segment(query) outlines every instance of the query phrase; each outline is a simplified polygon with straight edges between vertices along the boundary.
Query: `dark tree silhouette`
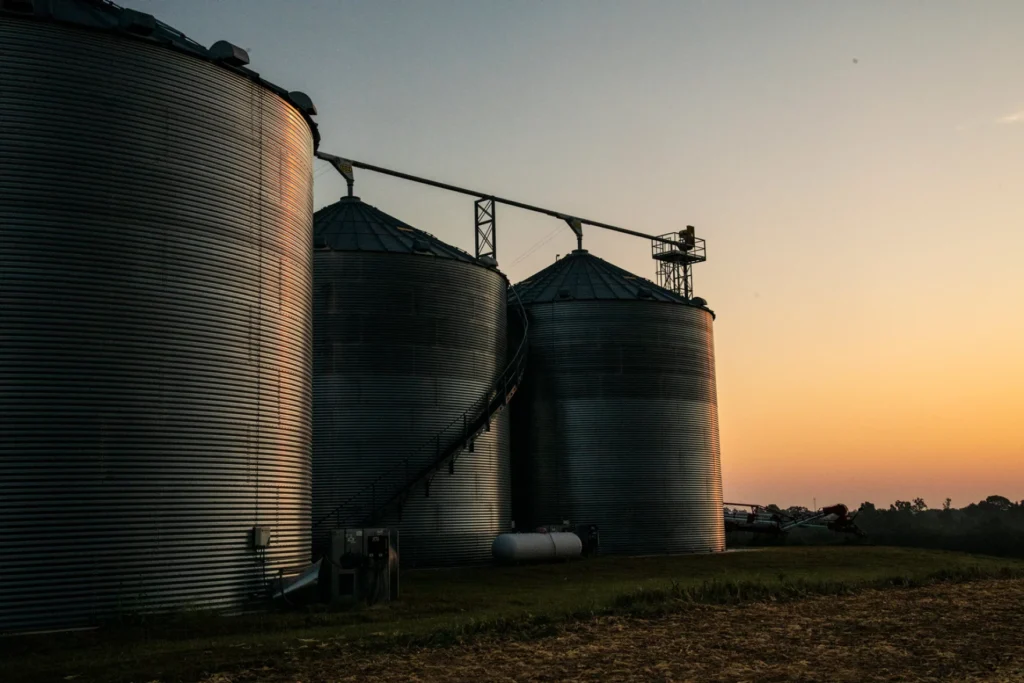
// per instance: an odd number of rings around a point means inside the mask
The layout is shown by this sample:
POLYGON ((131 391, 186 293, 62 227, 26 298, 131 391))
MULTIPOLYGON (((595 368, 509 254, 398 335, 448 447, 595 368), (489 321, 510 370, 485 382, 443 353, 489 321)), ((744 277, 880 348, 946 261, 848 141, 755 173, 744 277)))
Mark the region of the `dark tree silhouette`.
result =
POLYGON ((986 498, 984 502, 996 508, 1001 511, 1007 511, 1013 507, 1014 505, 1008 498, 997 495, 991 495, 986 498))

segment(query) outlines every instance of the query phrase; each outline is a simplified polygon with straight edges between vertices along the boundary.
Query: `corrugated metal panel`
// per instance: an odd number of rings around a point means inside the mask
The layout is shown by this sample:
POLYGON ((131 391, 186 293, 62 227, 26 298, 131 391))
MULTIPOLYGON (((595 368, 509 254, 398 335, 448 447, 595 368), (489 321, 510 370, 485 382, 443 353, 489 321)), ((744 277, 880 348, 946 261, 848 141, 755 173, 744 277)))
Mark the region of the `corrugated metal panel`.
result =
POLYGON ((312 152, 311 128, 299 112, 259 84, 208 62, 148 43, 77 28, 0 16, 0 311, 0 630, 81 625, 109 612, 239 604, 261 589, 263 570, 247 540, 252 525, 273 527, 266 574, 308 561, 310 547, 312 152))
POLYGON ((512 456, 517 523, 530 527, 567 520, 582 524, 599 524, 603 552, 635 554, 724 550, 721 477, 711 313, 696 306, 646 301, 560 301, 528 305, 530 349, 526 380, 512 407, 514 435, 512 456))
POLYGON ((444 242, 424 231, 414 228, 374 207, 363 202, 357 197, 351 196, 319 209, 314 216, 315 232, 315 244, 317 248, 328 248, 338 251, 369 251, 393 253, 426 255, 472 263, 478 263, 470 254, 444 242))
MULTIPOLYGON (((314 519, 320 519, 419 448, 484 395, 504 369, 506 354, 506 280, 499 272, 476 265, 429 256, 319 250, 314 255, 314 519)), ((416 488, 401 514, 382 523, 400 528, 401 559, 404 566, 433 566, 489 560, 491 542, 509 523, 511 515, 507 411, 500 412, 488 432, 476 441, 474 452, 459 455, 453 476, 444 468, 435 478, 427 498, 422 487, 416 488)), ((344 526, 353 522, 333 520, 313 532, 321 540, 330 526, 344 526)))

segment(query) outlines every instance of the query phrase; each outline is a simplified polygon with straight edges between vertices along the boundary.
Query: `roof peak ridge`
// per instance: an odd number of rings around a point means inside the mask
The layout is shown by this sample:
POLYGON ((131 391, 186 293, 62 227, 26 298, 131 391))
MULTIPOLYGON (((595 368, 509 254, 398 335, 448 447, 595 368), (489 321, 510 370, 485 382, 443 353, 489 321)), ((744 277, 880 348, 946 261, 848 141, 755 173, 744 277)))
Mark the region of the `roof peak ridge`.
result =
POLYGON ((324 247, 340 251, 358 251, 415 254, 465 262, 488 267, 466 251, 441 239, 429 232, 416 227, 355 196, 346 195, 333 203, 323 206, 313 214, 315 241, 324 247))
POLYGON ((518 283, 516 288, 523 303, 575 300, 591 300, 650 301, 686 304, 691 303, 686 298, 659 285, 650 279, 633 273, 584 249, 577 249, 518 283))

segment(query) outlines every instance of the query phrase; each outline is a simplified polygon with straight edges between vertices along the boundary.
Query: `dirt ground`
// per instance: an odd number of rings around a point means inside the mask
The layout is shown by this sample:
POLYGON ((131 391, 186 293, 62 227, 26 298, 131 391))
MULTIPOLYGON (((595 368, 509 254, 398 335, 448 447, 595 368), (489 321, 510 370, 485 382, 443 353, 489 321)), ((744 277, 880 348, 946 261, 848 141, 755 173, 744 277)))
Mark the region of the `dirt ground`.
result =
POLYGON ((647 619, 608 617, 561 627, 547 639, 521 641, 486 636, 455 647, 415 649, 376 655, 323 641, 298 642, 286 660, 258 671, 226 672, 208 677, 204 683, 249 683, 255 681, 474 681, 850 681, 1024 681, 1024 580, 935 585, 927 588, 870 591, 848 597, 814 598, 795 602, 716 607, 698 606, 667 616, 647 619))

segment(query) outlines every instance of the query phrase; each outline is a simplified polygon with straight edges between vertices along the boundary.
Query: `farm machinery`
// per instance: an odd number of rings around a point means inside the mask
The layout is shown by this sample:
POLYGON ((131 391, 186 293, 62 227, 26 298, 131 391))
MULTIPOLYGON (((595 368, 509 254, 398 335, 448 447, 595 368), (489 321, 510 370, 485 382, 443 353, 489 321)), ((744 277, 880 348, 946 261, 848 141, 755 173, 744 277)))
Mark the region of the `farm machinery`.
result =
POLYGON ((741 531, 772 535, 782 535, 795 528, 820 528, 839 533, 846 533, 861 537, 866 535, 854 522, 857 512, 851 514, 846 505, 838 504, 812 511, 808 510, 786 511, 777 508, 754 504, 725 503, 724 518, 726 531, 741 531))

